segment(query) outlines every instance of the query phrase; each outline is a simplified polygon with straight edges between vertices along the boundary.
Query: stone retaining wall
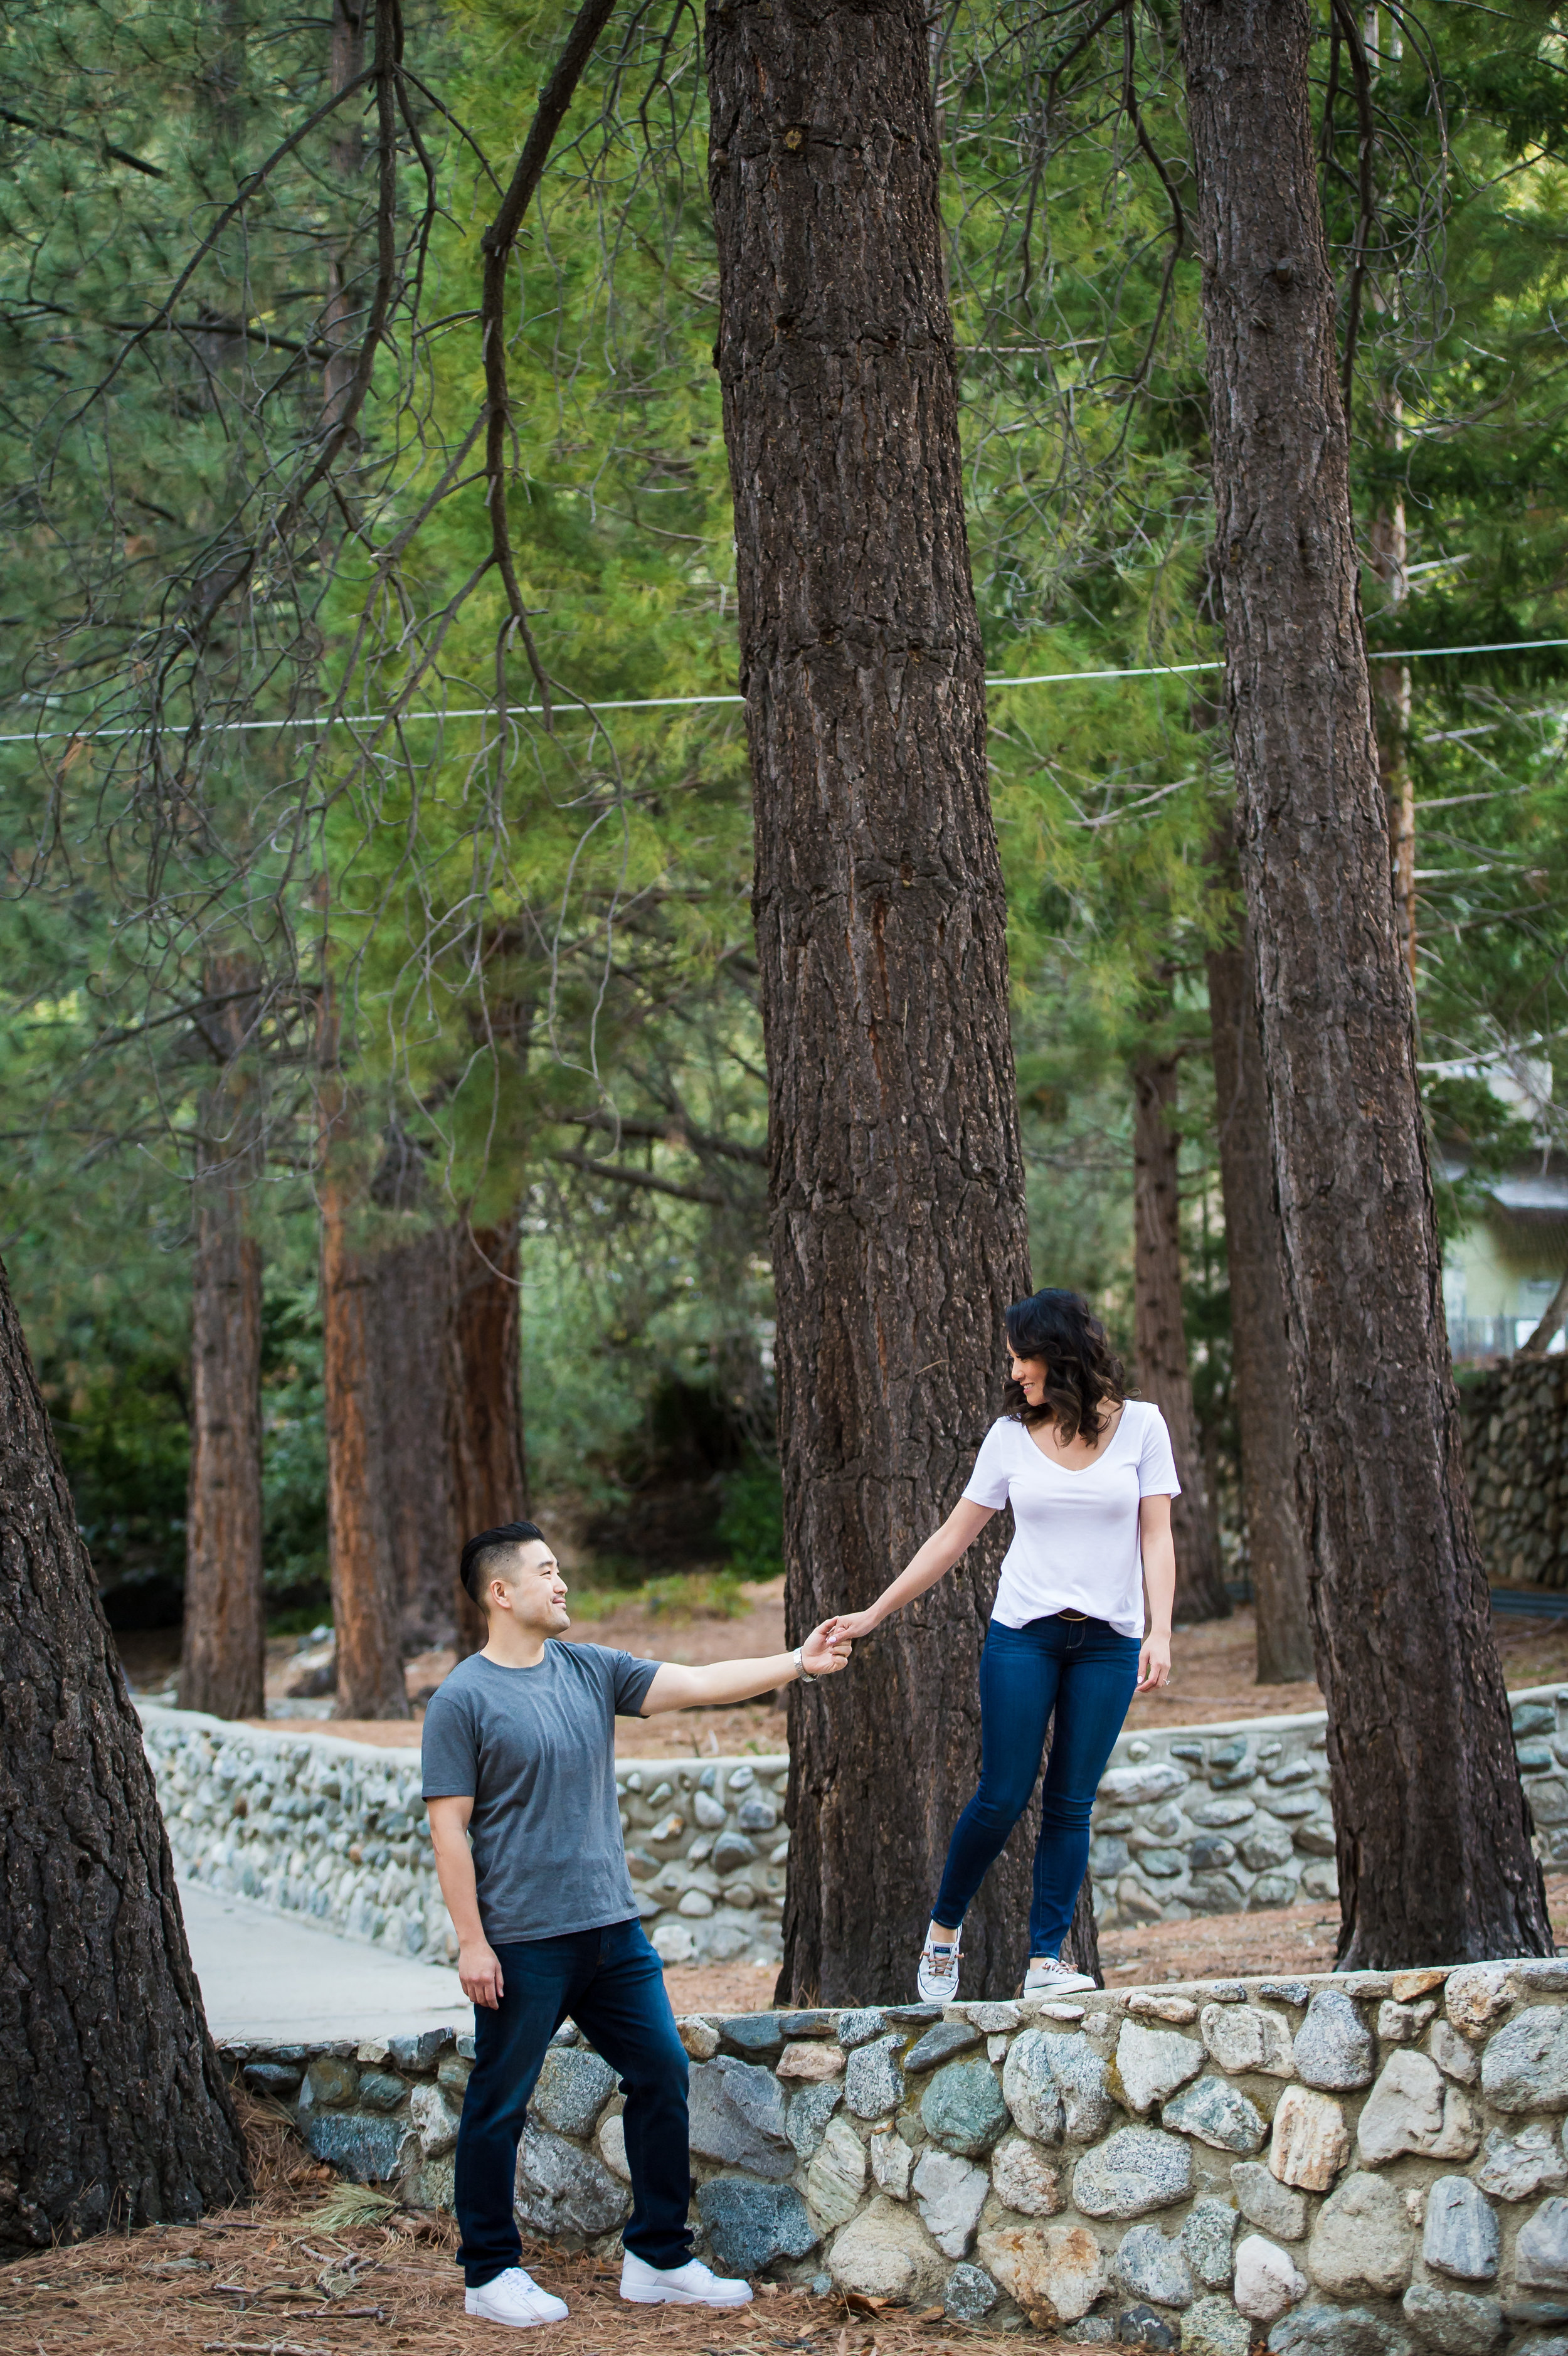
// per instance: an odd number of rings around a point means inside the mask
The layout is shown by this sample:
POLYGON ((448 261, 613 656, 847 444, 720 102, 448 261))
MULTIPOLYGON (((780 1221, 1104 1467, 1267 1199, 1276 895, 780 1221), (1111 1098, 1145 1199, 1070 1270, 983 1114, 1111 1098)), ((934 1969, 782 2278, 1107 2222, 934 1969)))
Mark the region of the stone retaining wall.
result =
MULTIPOLYGON (((194 1881, 289 1912, 304 1913, 345 1934, 441 1964, 455 1957, 455 1942, 435 1876, 416 1751, 381 1749, 333 1737, 274 1733, 196 1713, 143 1704, 140 1715, 177 1869, 194 1881)), ((751 1960, 777 1963, 788 1834, 782 1819, 787 1758, 616 1763, 621 1817, 640 1913, 665 1962, 751 1960)))
MULTIPOLYGON (((1104 1927, 1276 1906, 1337 1896, 1334 1829, 1329 1811, 1326 1715, 1316 1713, 1122 1735, 1096 1797, 1090 1858, 1098 1922, 1104 1927)), ((1543 1687, 1511 1696, 1516 1752, 1537 1821, 1536 1848, 1545 1863, 1568 1864, 1568 1687, 1543 1687)))
POLYGON ((1514 1360, 1467 1383, 1461 1391, 1465 1458, 1478 1537, 1489 1578, 1499 1583, 1561 1588, 1568 1584, 1568 1355, 1514 1360))
MULTIPOLYGON (((275 1734, 192 1713, 144 1705, 145 1736, 178 1869, 197 1882, 315 1918, 346 1934, 444 1963, 456 1952, 434 1872, 415 1755, 318 1736, 275 1734)), ((1337 1890, 1323 1713, 1125 1734, 1117 1740, 1096 1801, 1090 1860, 1098 1921, 1106 1927, 1333 1898, 1337 1890)), ((778 1961, 788 1831, 783 1821, 787 1759, 616 1762, 622 1816, 638 1907, 665 1961, 778 1961)), ((1537 1850, 1547 1863, 1568 1865, 1568 1687, 1546 1687, 1512 1696, 1517 1753, 1537 1821, 1537 1850)))
MULTIPOLYGON (((1568 2348, 1568 1960, 1096 1992, 1080 2000, 766 2014, 681 2022, 691 2067, 693 2219, 701 2253, 720 2269, 920 2306, 940 2300, 953 2318, 1209 2356, 1244 2356, 1265 2335, 1274 2356, 1562 2356, 1568 2348)), ((284 2102, 321 2158, 417 2205, 450 2205, 452 2160, 472 2040, 435 2031, 382 2045, 223 2048, 230 2070, 284 2102)), ((545 2062, 519 2157, 517 2212, 527 2233, 613 2255, 631 2202, 613 2073, 567 2024, 545 2062)))

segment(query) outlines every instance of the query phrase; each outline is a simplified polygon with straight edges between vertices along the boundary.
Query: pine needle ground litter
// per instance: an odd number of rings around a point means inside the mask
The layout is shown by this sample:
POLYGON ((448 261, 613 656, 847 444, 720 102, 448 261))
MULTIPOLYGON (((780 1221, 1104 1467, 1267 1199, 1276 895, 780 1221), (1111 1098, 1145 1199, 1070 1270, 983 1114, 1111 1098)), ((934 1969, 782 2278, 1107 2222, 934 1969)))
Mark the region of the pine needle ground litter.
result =
MULTIPOLYGON (((768 2286, 742 2313, 627 2308, 617 2297, 618 2267, 590 2254, 566 2255, 542 2244, 525 2250, 525 2263, 572 2308, 567 2323, 521 2333, 465 2317, 452 2221, 397 2210, 319 2167, 269 2104, 246 2105, 257 2200, 190 2226, 156 2226, 58 2247, 0 2268, 0 2356, 453 2356, 453 2351, 526 2349, 539 2356, 975 2356, 1003 2345, 1002 2335, 948 2323, 938 2310, 861 2312, 844 2302, 768 2286)), ((1054 2345, 1029 2333, 1031 2350, 1054 2345)))

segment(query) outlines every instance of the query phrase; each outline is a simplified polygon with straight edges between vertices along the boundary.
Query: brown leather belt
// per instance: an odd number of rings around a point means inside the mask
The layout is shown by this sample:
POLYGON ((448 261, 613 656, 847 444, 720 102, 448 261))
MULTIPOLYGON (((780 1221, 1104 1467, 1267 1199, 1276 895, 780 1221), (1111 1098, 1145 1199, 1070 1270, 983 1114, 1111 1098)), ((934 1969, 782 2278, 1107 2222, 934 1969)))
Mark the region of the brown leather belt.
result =
POLYGON ((1059 1619, 1073 1623, 1086 1623, 1091 1615, 1069 1610, 1062 1610, 1056 1615, 1059 1619))

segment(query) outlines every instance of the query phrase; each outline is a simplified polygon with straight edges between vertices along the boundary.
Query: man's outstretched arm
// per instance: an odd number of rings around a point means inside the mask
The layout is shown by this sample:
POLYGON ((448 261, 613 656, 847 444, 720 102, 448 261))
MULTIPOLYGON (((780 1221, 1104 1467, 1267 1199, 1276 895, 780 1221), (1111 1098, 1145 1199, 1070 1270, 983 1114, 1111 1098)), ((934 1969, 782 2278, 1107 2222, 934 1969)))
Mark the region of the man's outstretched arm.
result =
MULTIPOLYGON (((639 1712, 645 1717, 691 1707, 713 1707, 742 1702, 795 1681, 799 1673, 794 1650, 777 1655, 693 1667, 666 1663, 659 1667, 639 1712)), ((831 1644, 825 1641, 822 1622, 801 1647, 805 1672, 814 1676, 831 1675, 846 1666, 851 1648, 847 1638, 831 1644)))

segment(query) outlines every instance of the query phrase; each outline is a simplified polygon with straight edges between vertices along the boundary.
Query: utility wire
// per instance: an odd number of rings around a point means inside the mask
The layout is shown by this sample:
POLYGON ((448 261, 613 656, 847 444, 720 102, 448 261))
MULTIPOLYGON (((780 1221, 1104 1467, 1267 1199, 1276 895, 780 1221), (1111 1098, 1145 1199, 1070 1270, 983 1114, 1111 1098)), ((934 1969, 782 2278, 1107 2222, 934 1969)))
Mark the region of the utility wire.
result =
MULTIPOLYGON (((392 721, 400 726, 420 723, 444 723, 492 717, 495 705, 456 709, 350 714, 333 713, 217 723, 199 733, 216 734, 267 730, 283 732, 345 726, 378 726, 392 721)), ((1069 671, 985 680, 987 691, 1089 681, 1183 675, 1224 669, 1223 658, 1180 664, 1069 671)), ((741 704, 745 699, 738 693, 705 693, 691 695, 560 702, 551 707, 554 718, 593 716, 602 712, 660 708, 741 704)), ((1525 651, 1568 647, 1568 637, 1412 649, 1368 649, 1369 664, 1525 651)), ((67 728, 0 734, 0 744, 37 743, 63 738, 80 742, 131 737, 145 733, 139 727, 88 728, 67 728)), ((545 712, 544 705, 507 706, 509 715, 537 716, 545 712)))

